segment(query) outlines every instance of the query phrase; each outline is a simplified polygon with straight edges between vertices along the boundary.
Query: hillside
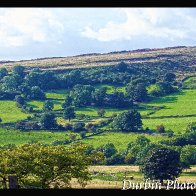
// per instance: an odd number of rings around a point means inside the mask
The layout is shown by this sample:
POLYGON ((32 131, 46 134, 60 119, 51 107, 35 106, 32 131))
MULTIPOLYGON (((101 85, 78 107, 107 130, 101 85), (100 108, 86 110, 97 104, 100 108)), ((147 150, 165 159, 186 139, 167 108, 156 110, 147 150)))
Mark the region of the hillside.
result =
POLYGON ((25 66, 27 71, 35 68, 39 68, 43 70, 59 70, 81 68, 88 68, 104 66, 110 66, 115 65, 123 61, 131 66, 144 66, 151 67, 154 65, 160 66, 160 68, 168 68, 168 65, 172 63, 173 67, 171 69, 178 72, 178 77, 186 73, 190 73, 195 71, 196 65, 196 47, 192 47, 178 46, 179 47, 174 47, 151 49, 143 49, 128 51, 120 51, 100 54, 96 53, 79 55, 75 56, 61 57, 45 58, 28 60, 14 61, 0 61, 0 67, 5 67, 9 69, 16 65, 20 65, 25 66))

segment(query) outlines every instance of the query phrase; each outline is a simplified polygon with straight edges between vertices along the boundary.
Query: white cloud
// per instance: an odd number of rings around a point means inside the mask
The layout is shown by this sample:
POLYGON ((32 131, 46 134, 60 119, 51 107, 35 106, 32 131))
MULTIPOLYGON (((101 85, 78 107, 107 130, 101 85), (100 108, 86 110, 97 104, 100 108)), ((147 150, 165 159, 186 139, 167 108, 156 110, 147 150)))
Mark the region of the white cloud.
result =
POLYGON ((96 31, 90 27, 85 27, 85 29, 82 33, 83 36, 90 38, 96 39, 100 41, 126 40, 130 40, 135 38, 139 38, 141 36, 146 36, 162 38, 167 38, 171 40, 177 39, 188 38, 192 32, 196 33, 196 20, 193 19, 196 17, 196 8, 193 13, 191 9, 179 8, 121 8, 116 11, 126 14, 126 21, 122 22, 115 22, 109 21, 105 26, 101 28, 96 31))
POLYGON ((64 25, 59 22, 57 17, 51 12, 53 11, 43 8, 1 8, 0 11, 0 45, 5 47, 14 46, 21 46, 26 44, 32 41, 35 42, 46 42, 57 38, 59 33, 60 34, 63 30, 63 26, 64 25), (55 33, 54 31, 55 28, 55 33))

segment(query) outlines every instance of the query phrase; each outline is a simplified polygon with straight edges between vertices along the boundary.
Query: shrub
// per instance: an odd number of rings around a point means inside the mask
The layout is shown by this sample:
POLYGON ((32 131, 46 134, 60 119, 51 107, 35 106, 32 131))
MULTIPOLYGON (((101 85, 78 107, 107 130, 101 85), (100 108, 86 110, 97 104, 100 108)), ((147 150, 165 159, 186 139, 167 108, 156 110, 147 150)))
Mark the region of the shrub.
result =
POLYGON ((81 122, 76 122, 78 123, 74 123, 73 127, 73 131, 76 132, 80 132, 85 131, 85 130, 84 126, 85 128, 85 123, 81 122))

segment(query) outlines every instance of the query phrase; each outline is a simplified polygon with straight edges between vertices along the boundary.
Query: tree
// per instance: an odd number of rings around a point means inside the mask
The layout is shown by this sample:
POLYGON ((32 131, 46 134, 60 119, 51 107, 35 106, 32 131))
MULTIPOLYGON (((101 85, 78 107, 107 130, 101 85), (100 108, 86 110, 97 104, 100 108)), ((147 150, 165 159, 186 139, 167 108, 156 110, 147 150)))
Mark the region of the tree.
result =
POLYGON ((43 109, 45 111, 52 111, 54 107, 54 103, 51 101, 48 100, 44 102, 43 109))
POLYGON ((137 144, 135 145, 140 145, 142 147, 146 146, 150 144, 150 140, 146 137, 142 135, 143 136, 138 136, 135 142, 137 144))
POLYGON ((124 108, 128 106, 132 106, 132 100, 127 101, 129 100, 127 99, 126 99, 124 94, 123 92, 119 92, 117 91, 112 94, 107 96, 111 96, 110 97, 108 105, 113 106, 111 107, 124 108))
POLYGON ((16 75, 12 75, 10 76, 5 76, 2 80, 2 89, 5 91, 11 92, 16 91, 19 87, 21 85, 22 81, 20 77, 21 76, 16 75))
POLYGON ((45 92, 44 94, 43 90, 39 89, 41 88, 37 86, 33 86, 31 89, 31 91, 30 98, 33 99, 37 100, 41 100, 45 99, 45 92))
POLYGON ((129 65, 123 62, 120 62, 120 63, 114 66, 114 69, 119 72, 125 72, 127 70, 128 66, 129 65))
POLYGON ((104 101, 106 97, 107 88, 105 86, 104 88, 96 89, 95 88, 95 92, 93 94, 95 104, 99 106, 103 106, 105 102, 104 101))
POLYGON ((86 145, 81 144, 71 145, 68 149, 65 145, 51 146, 38 143, 32 144, 26 144, 21 146, 8 148, 4 149, 0 149, 0 156, 5 158, 0 159, 0 175, 5 183, 4 184, 4 188, 6 188, 6 181, 8 175, 16 175, 19 180, 19 184, 21 188, 25 188, 29 186, 39 187, 43 189, 50 188, 60 188, 71 187, 71 179, 75 177, 83 188, 91 178, 88 169, 89 165, 91 165, 93 160, 100 158, 98 154, 94 153, 87 156, 85 155, 86 145))
POLYGON ((126 87, 126 94, 129 99, 133 101, 142 102, 146 101, 147 99, 147 91, 146 87, 144 83, 137 83, 135 86, 133 83, 129 83, 126 87))
POLYGON ((101 109, 97 111, 97 114, 101 117, 103 117, 105 115, 106 111, 103 109, 101 109))
POLYGON ((183 166, 183 168, 189 168, 191 164, 192 165, 195 165, 196 163, 196 153, 195 146, 189 145, 187 145, 183 147, 180 154, 180 158, 183 166))
POLYGON ((8 75, 8 72, 6 68, 0 68, 0 80, 4 78, 4 77, 8 75))
POLYGON ((173 73, 169 72, 165 74, 163 80, 166 82, 174 82, 176 78, 176 75, 173 73))
POLYGON ((19 107, 22 107, 25 103, 25 98, 24 97, 20 95, 16 95, 15 98, 16 102, 19 107))
POLYGON ((126 163, 125 162, 125 156, 123 154, 117 153, 115 154, 106 160, 106 164, 109 165, 118 165, 126 163))
POLYGON ((89 85, 80 85, 78 84, 77 86, 76 84, 70 93, 71 98, 73 99, 73 104, 76 106, 80 106, 78 107, 83 106, 90 105, 93 101, 93 93, 95 90, 95 88, 93 86, 89 85))
POLYGON ((160 180, 161 183, 163 183, 163 180, 174 180, 179 176, 182 171, 180 160, 180 156, 178 152, 174 150, 165 148, 158 148, 160 149, 155 149, 150 156, 148 156, 144 162, 144 164, 142 167, 142 171, 144 174, 145 179, 149 178, 152 180, 160 180))
POLYGON ((44 113, 41 117, 40 122, 43 128, 48 129, 52 129, 57 128, 57 123, 55 117, 56 116, 52 113, 44 113))
POLYGON ((135 110, 130 110, 132 111, 124 112, 120 114, 116 117, 114 118, 113 125, 114 129, 115 129, 125 132, 131 132, 138 131, 142 126, 141 116, 140 113, 135 110))
POLYGON ((74 107, 67 107, 64 109, 63 118, 65 119, 69 119, 69 121, 74 118, 75 118, 75 114, 74 107))
POLYGON ((85 128, 85 123, 81 122, 78 122, 74 123, 73 127, 73 131, 76 132, 81 132, 86 131, 85 128))
POLYGON ((18 75, 23 78, 25 74, 24 69, 25 71, 25 67, 23 66, 17 65, 13 67, 13 74, 18 75))
POLYGON ((67 96, 66 97, 63 104, 62 103, 62 108, 66 109, 64 108, 69 107, 70 107, 72 103, 72 99, 69 95, 67 96))
POLYGON ((108 143, 108 144, 98 147, 97 150, 103 152, 105 157, 108 158, 112 156, 117 153, 117 150, 113 143, 108 143))

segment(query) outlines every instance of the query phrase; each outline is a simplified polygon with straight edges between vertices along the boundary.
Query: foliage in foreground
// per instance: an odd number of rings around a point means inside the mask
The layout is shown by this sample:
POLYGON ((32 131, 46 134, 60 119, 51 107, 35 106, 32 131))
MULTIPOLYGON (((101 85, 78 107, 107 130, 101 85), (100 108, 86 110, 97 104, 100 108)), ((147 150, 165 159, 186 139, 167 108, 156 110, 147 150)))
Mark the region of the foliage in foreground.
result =
POLYGON ((49 188, 53 187, 55 188, 66 187, 70 187, 70 182, 72 178, 76 178, 81 186, 85 186, 88 180, 90 180, 90 175, 88 171, 88 167, 92 162, 92 156, 93 156, 93 160, 99 159, 99 156, 94 155, 91 156, 86 156, 85 153, 86 146, 81 144, 72 145, 69 149, 64 146, 53 146, 45 145, 38 143, 34 144, 28 144, 17 147, 5 148, 0 149, 0 157, 2 157, 0 160, 0 176, 3 181, 3 188, 6 188, 6 180, 9 175, 16 175, 18 178, 20 187, 34 186, 42 188, 49 188))

